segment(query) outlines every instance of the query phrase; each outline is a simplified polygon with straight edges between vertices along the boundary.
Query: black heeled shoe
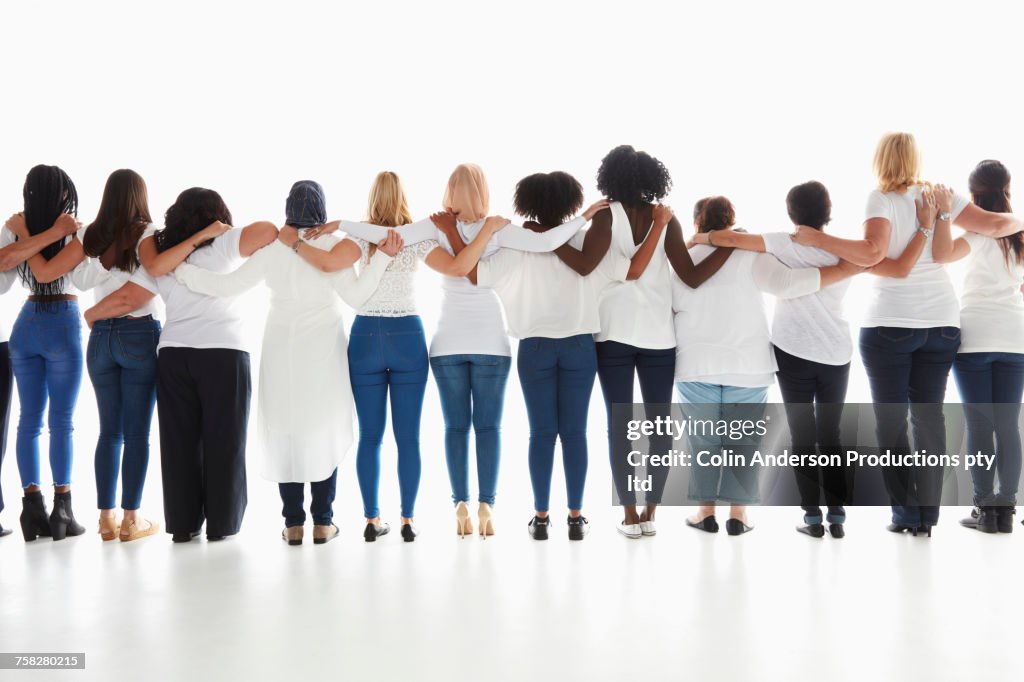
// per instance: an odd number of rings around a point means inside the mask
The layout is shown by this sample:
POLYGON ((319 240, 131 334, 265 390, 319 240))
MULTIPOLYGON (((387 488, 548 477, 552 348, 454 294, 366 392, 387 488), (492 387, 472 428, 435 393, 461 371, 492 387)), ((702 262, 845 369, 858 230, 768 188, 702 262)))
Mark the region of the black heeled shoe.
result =
POLYGON ((26 493, 23 498, 23 510, 19 519, 25 542, 33 541, 39 537, 49 537, 51 533, 49 521, 49 517, 41 491, 26 493))
POLYGON ((903 533, 908 531, 916 536, 918 531, 918 527, 894 523, 887 524, 886 530, 893 533, 903 533))
POLYGON ((832 537, 836 539, 841 539, 845 537, 845 533, 844 524, 840 523, 831 523, 829 526, 829 531, 832 537))
POLYGON ((379 536, 380 537, 389 533, 391 527, 386 523, 382 522, 376 524, 368 522, 363 534, 365 542, 375 542, 379 536))
POLYGON ((719 525, 714 515, 710 515, 705 517, 698 522, 694 522, 688 517, 685 519, 687 526, 709 533, 715 533, 719 532, 719 525))
POLYGON ((403 522, 401 530, 401 536, 404 542, 412 542, 416 539, 418 532, 412 524, 403 522))
POLYGON ((915 529, 914 533, 913 533, 916 538, 919 535, 929 538, 933 537, 932 536, 932 530, 935 524, 923 524, 915 529))
POLYGON ((528 529, 529 533, 534 540, 540 541, 544 541, 548 540, 548 532, 550 525, 550 517, 540 517, 535 515, 528 524, 528 529))
POLYGON ((1015 506, 1002 506, 997 508, 997 530, 1001 533, 1012 533, 1013 529, 1013 517, 1015 513, 1015 506))
POLYGON ((729 536, 738 536, 752 531, 755 528, 746 524, 739 519, 729 518, 726 522, 726 530, 729 536))
POLYGON ((50 533, 54 541, 62 540, 69 536, 75 536, 82 535, 85 531, 84 527, 76 521, 71 504, 71 492, 55 493, 53 509, 49 517, 50 533))
POLYGON ((797 532, 807 535, 814 538, 824 538, 825 530, 823 524, 819 523, 815 523, 813 524, 807 524, 796 527, 797 532))

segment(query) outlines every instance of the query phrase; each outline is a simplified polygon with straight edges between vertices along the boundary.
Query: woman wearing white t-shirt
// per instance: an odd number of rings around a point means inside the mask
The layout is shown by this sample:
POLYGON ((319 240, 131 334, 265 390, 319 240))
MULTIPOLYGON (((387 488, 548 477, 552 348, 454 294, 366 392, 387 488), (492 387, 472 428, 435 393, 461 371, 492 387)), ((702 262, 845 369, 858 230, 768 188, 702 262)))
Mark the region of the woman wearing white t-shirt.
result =
MULTIPOLYGON (((871 280, 873 294, 860 333, 861 353, 870 383, 875 410, 878 447, 899 456, 911 453, 906 406, 913 407, 914 450, 936 453, 946 452, 943 405, 948 376, 960 344, 959 305, 945 269, 927 248, 905 279, 878 277, 871 280)), ((926 189, 920 175, 921 161, 915 138, 906 132, 885 134, 878 144, 873 164, 879 187, 868 196, 863 240, 842 239, 810 229, 800 229, 795 236, 799 242, 824 249, 858 265, 871 267, 886 257, 898 257, 920 229, 926 231, 932 226, 920 224, 916 202, 926 189)), ((883 473, 892 504, 891 532, 922 532, 929 536, 938 519, 943 469, 932 467, 887 467, 883 473)), ((939 207, 936 224, 941 225, 953 221, 971 231, 1000 236, 1018 231, 1024 226, 1012 216, 987 212, 959 197, 950 197, 947 205, 939 207)))
MULTIPOLYGON (((270 292, 270 306, 263 335, 258 402, 258 420, 261 445, 261 471, 264 477, 278 483, 286 525, 281 537, 290 545, 302 545, 306 515, 303 507, 304 485, 310 483, 314 544, 324 544, 339 535, 332 517, 338 466, 353 441, 353 403, 347 358, 347 340, 339 297, 352 307, 359 308, 375 290, 385 268, 401 247, 400 239, 393 230, 358 278, 352 268, 361 253, 354 243, 348 246, 349 268, 331 276, 317 271, 288 248, 281 239, 256 253, 234 272, 215 273, 184 263, 175 270, 175 277, 195 292, 215 296, 237 296, 264 281, 270 292), (316 403, 318 410, 309 410, 310 401, 316 403)), ((319 226, 327 220, 322 186, 312 181, 298 181, 291 188, 286 204, 287 224, 301 230, 319 226)), ((330 251, 340 239, 329 236, 306 246, 330 251)))
MULTIPOLYGON (((953 372, 964 404, 969 452, 995 457, 994 466, 974 466, 970 471, 974 488, 974 514, 960 523, 987 533, 1011 532, 1021 468, 1021 438, 1018 426, 1021 400, 1024 395, 1024 299, 1021 295, 1021 284, 1024 279, 1024 239, 1020 232, 996 239, 972 233, 953 239, 947 222, 937 225, 932 254, 938 262, 950 262, 969 257, 960 310, 961 344, 954 365, 953 372), (998 492, 994 486, 998 475, 998 492)), ((1001 162, 988 160, 980 162, 969 177, 969 185, 972 201, 981 208, 1000 213, 1010 213, 1010 173, 1001 162)), ((949 192, 938 190, 939 202, 949 202, 949 192)))
POLYGON ((207 540, 215 541, 238 532, 246 506, 245 448, 251 389, 248 344, 242 334, 243 310, 236 299, 200 295, 179 284, 171 272, 184 261, 218 272, 233 270, 246 258, 276 239, 277 230, 271 222, 258 222, 241 229, 231 229, 231 214, 218 193, 202 188, 191 188, 181 193, 165 215, 165 227, 161 230, 151 225, 143 235, 139 247, 139 260, 152 280, 133 279, 88 310, 88 322, 121 316, 139 308, 157 293, 166 306, 166 323, 159 338, 157 366, 157 409, 159 418, 165 525, 174 542, 188 542, 198 535, 205 521, 207 540))
MULTIPOLYGON (((804 296, 780 299, 775 303, 772 327, 772 341, 778 369, 776 373, 786 410, 794 452, 798 454, 836 453, 841 446, 840 423, 848 385, 852 347, 849 326, 843 314, 843 301, 850 282, 843 280, 804 296)), ((846 467, 799 466, 794 469, 805 522, 796 530, 813 537, 823 537, 825 532, 823 521, 828 520, 830 534, 838 539, 845 536, 845 505, 852 495, 853 471, 846 467), (823 490, 828 510, 827 518, 823 517, 820 502, 823 490)), ((825 267, 839 264, 839 259, 829 252, 795 243, 789 233, 752 234, 730 230, 696 234, 692 242, 706 244, 713 233, 715 245, 769 253, 789 268, 825 267)), ((822 232, 831 219, 831 202, 827 189, 821 183, 812 181, 793 187, 786 196, 787 213, 795 226, 806 226, 822 232)), ((898 260, 886 259, 872 268, 873 274, 904 278, 920 255, 926 242, 924 235, 918 233, 898 260)))
MULTIPOLYGON (((18 277, 18 268, 28 258, 38 253, 46 247, 75 233, 81 227, 76 218, 68 214, 60 214, 50 228, 34 236, 28 235, 23 215, 19 213, 12 216, 6 223, 6 229, 0 229, 0 241, 5 244, 0 248, 0 294, 6 293, 18 277), (12 242, 17 233, 17 240, 12 242)), ((0 467, 3 462, 6 451, 11 402, 14 389, 14 378, 10 362, 9 335, 6 324, 0 319, 0 467)), ((10 535, 12 531, 0 525, 0 538, 10 535)), ((0 490, 0 513, 4 508, 3 494, 0 490)))
MULTIPOLYGON (((673 302, 677 349, 675 373, 676 386, 687 417, 694 420, 759 419, 778 365, 772 347, 762 292, 786 299, 806 296, 845 279, 858 270, 845 264, 812 264, 796 269, 787 268, 774 255, 743 250, 734 252, 718 272, 697 291, 675 279, 673 302)), ((697 514, 686 519, 689 526, 708 532, 717 532, 716 503, 727 502, 732 507, 725 527, 730 535, 739 535, 751 530, 745 507, 760 501, 757 470, 746 466, 713 466, 709 464, 692 468, 688 492, 690 499, 701 503, 697 514)), ((735 211, 726 197, 709 197, 696 203, 693 222, 699 235, 690 253, 697 264, 712 254, 720 236, 735 224, 735 211)), ((758 443, 757 435, 734 438, 693 433, 689 437, 690 453, 706 451, 715 456, 728 449, 749 456, 758 443)), ((760 250, 764 250, 771 239, 764 239, 760 250)))
MULTIPOLYGON (((500 433, 506 383, 511 365, 511 350, 500 305, 493 291, 472 286, 459 272, 449 272, 450 258, 446 261, 441 255, 457 256, 456 245, 470 243, 482 232, 489 209, 489 188, 483 171, 474 164, 459 164, 449 178, 442 202, 446 212, 416 223, 401 224, 411 219, 407 215, 397 216, 391 204, 397 176, 384 172, 375 186, 369 223, 341 221, 308 231, 308 238, 337 227, 368 242, 382 239, 387 230, 380 223, 396 225, 406 245, 411 249, 424 240, 436 245, 437 253, 428 255, 427 265, 442 274, 441 316, 429 348, 429 360, 440 397, 445 424, 445 452, 459 536, 473 533, 468 506, 470 498, 469 469, 469 430, 472 425, 475 435, 478 488, 478 530, 483 537, 494 534, 492 508, 496 500, 500 455, 500 433)), ((578 217, 548 232, 535 232, 516 225, 506 225, 485 244, 482 258, 505 248, 533 252, 549 252, 562 245, 587 222, 578 217)), ((325 256, 306 250, 302 255, 317 259, 311 262, 329 268, 325 256)))

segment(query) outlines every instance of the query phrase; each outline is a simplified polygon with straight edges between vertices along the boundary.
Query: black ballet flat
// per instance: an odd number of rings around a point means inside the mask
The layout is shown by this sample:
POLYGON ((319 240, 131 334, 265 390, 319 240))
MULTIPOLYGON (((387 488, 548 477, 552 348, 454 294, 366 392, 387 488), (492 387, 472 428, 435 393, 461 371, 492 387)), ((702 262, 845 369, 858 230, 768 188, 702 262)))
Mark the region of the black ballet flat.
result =
POLYGON ((812 524, 807 524, 796 527, 797 532, 807 535, 814 538, 823 538, 825 533, 824 526, 820 523, 816 523, 812 524))
POLYGON ((697 522, 692 522, 688 516, 686 519, 686 524, 690 527, 709 533, 715 533, 719 532, 719 525, 714 515, 710 515, 697 522))
POLYGON ((413 542, 419 533, 413 525, 408 523, 403 523, 401 530, 401 536, 405 542, 413 542))
POLYGON ((174 533, 172 536, 172 542, 177 543, 185 543, 190 542, 194 539, 199 535, 199 531, 195 531, 187 533, 174 533))
POLYGON ((752 531, 754 527, 750 526, 735 518, 729 518, 726 522, 726 530, 729 536, 738 536, 752 531))
POLYGON ((378 524, 368 523, 367 524, 363 534, 365 542, 375 542, 378 537, 388 534, 390 530, 389 524, 383 522, 378 524))
POLYGON ((832 537, 836 539, 841 539, 845 537, 845 533, 844 524, 840 523, 833 523, 829 525, 829 531, 832 537))
POLYGON ((225 540, 226 536, 222 535, 213 535, 207 534, 206 538, 208 542, 217 542, 225 540))

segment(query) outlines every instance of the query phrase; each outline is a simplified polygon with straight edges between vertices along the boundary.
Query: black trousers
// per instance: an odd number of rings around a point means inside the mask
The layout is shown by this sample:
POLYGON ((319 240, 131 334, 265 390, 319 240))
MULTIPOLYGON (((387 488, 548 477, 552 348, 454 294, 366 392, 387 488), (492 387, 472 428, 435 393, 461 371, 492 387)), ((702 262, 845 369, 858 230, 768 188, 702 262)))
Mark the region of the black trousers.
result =
MULTIPOLYGON (((0 467, 1 469, 6 449, 8 428, 13 390, 13 376, 9 353, 9 344, 3 341, 0 345, 0 467)), ((2 492, 2 486, 0 486, 0 511, 4 510, 4 504, 2 492)))
POLYGON ((172 534, 198 532, 206 520, 206 535, 223 536, 238 533, 247 503, 245 460, 246 435, 251 393, 250 361, 248 352, 228 349, 205 349, 170 347, 159 350, 157 377, 157 404, 160 430, 161 460, 166 528, 172 534))
MULTIPOLYGON (((849 379, 850 363, 838 366, 819 363, 800 358, 775 348, 778 370, 777 377, 785 405, 792 441, 792 452, 797 455, 838 454, 842 457, 840 426, 849 379)), ((794 468, 798 490, 806 523, 821 523, 823 519, 820 504, 823 491, 830 522, 841 523, 845 521, 845 505, 852 495, 853 469, 844 465, 836 467, 799 466, 794 468)))
MULTIPOLYGON (((638 377, 644 403, 649 403, 647 419, 653 419, 658 416, 670 417, 670 412, 655 414, 658 409, 670 409, 674 381, 675 349, 644 349, 614 341, 596 342, 598 375, 606 406, 610 461, 616 496, 621 505, 634 505, 638 502, 636 492, 628 489, 628 479, 638 473, 628 464, 627 455, 631 448, 629 441, 621 435, 616 443, 612 427, 613 404, 632 404, 634 400, 634 377, 638 377)), ((647 505, 661 503, 669 472, 669 467, 653 467, 647 470, 652 477, 652 491, 645 496, 647 505)), ((656 436, 649 439, 651 454, 665 455, 672 444, 671 437, 656 436)))

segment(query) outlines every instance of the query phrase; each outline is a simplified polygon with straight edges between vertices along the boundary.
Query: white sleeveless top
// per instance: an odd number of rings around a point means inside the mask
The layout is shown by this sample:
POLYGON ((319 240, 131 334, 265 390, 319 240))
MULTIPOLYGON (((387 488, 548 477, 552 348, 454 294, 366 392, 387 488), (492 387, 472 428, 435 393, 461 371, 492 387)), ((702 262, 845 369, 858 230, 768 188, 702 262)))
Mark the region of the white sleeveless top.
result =
MULTIPOLYGON (((600 330, 595 336, 596 341, 614 341, 644 349, 670 349, 676 346, 672 304, 672 272, 664 247, 665 237, 667 230, 663 229, 654 255, 641 277, 632 281, 615 281, 602 291, 599 306, 600 330)), ((639 248, 634 239, 628 216, 619 201, 609 204, 612 217, 612 241, 609 249, 628 260, 634 256, 639 248)))

